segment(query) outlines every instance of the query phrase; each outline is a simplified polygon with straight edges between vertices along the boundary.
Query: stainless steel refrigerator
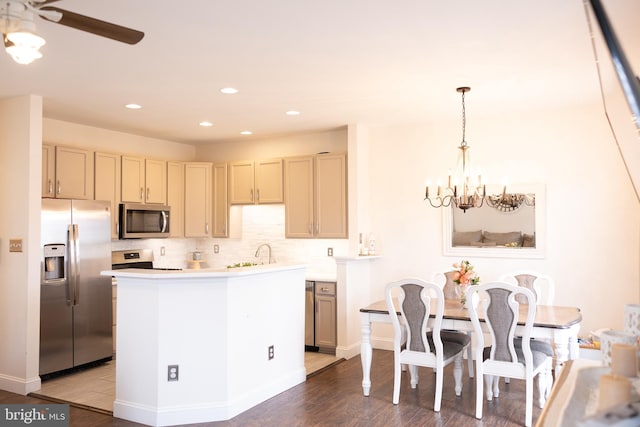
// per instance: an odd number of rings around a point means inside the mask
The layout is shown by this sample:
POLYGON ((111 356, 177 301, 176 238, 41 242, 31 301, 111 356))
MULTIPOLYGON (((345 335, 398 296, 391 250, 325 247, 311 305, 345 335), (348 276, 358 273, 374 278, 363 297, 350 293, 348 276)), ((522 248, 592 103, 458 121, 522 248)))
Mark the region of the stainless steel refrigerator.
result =
POLYGON ((102 270, 111 270, 111 215, 109 202, 88 200, 42 199, 41 238, 41 309, 40 332, 40 375, 61 371, 100 360, 109 360, 112 356, 112 286, 111 277, 99 275, 102 270))

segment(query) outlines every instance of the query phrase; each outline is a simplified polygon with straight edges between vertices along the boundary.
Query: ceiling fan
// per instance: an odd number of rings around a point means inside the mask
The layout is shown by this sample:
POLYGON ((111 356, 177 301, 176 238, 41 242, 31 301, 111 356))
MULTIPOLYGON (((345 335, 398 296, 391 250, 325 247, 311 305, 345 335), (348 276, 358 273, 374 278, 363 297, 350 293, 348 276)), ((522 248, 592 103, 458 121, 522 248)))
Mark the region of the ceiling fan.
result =
POLYGON ((39 50, 46 42, 36 31, 34 17, 38 16, 48 21, 132 45, 138 43, 144 36, 143 32, 90 17, 49 5, 60 0, 0 0, 0 29, 3 34, 3 39, 6 51, 11 55, 16 62, 23 64, 27 64, 43 56, 39 50))

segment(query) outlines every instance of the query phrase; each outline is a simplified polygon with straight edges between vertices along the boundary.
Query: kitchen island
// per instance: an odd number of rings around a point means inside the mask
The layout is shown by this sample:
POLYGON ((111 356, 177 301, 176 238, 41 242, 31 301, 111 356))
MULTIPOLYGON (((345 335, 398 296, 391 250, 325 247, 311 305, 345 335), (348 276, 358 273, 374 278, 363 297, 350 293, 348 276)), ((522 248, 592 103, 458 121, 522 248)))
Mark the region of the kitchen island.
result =
POLYGON ((155 426, 210 422, 229 419, 269 398, 305 381, 304 352, 304 314, 305 266, 298 264, 271 264, 228 269, 205 269, 176 271, 129 269, 105 271, 101 274, 116 277, 118 289, 117 315, 116 396, 113 408, 114 417, 155 426))

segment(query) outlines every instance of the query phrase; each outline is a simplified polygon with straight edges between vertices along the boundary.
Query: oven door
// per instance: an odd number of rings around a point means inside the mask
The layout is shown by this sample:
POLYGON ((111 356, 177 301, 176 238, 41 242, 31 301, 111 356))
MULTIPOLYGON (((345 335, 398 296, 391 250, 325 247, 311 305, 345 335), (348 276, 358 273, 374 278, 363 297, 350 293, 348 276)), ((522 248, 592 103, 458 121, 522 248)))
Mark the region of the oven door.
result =
POLYGON ((170 229, 170 206, 131 204, 120 204, 119 211, 120 228, 119 235, 119 239, 142 238, 164 238, 169 237, 170 229))

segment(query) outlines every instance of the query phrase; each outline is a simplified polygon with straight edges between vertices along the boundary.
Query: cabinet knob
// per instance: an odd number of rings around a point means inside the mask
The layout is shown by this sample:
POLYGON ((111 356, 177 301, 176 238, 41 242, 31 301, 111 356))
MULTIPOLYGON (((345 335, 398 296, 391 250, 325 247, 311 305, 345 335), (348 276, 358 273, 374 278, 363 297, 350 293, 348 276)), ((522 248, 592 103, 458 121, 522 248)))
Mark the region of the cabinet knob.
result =
POLYGON ((251 188, 250 193, 250 199, 253 203, 254 199, 253 188, 252 190, 251 188))
POLYGON ((51 179, 48 179, 48 194, 53 194, 53 184, 51 179))
POLYGON ((150 198, 150 189, 148 186, 146 191, 147 195, 146 193, 146 199, 149 200, 150 198))
POLYGON ((57 194, 61 194, 61 187, 60 180, 57 180, 57 194))
POLYGON ((205 223, 205 233, 208 234, 209 234, 209 223, 207 223, 209 222, 205 223))
POLYGON ((143 199, 144 189, 143 187, 140 187, 140 191, 139 198, 141 200, 143 199))
POLYGON ((259 189, 256 189, 256 201, 259 202, 260 200, 260 193, 259 189))

